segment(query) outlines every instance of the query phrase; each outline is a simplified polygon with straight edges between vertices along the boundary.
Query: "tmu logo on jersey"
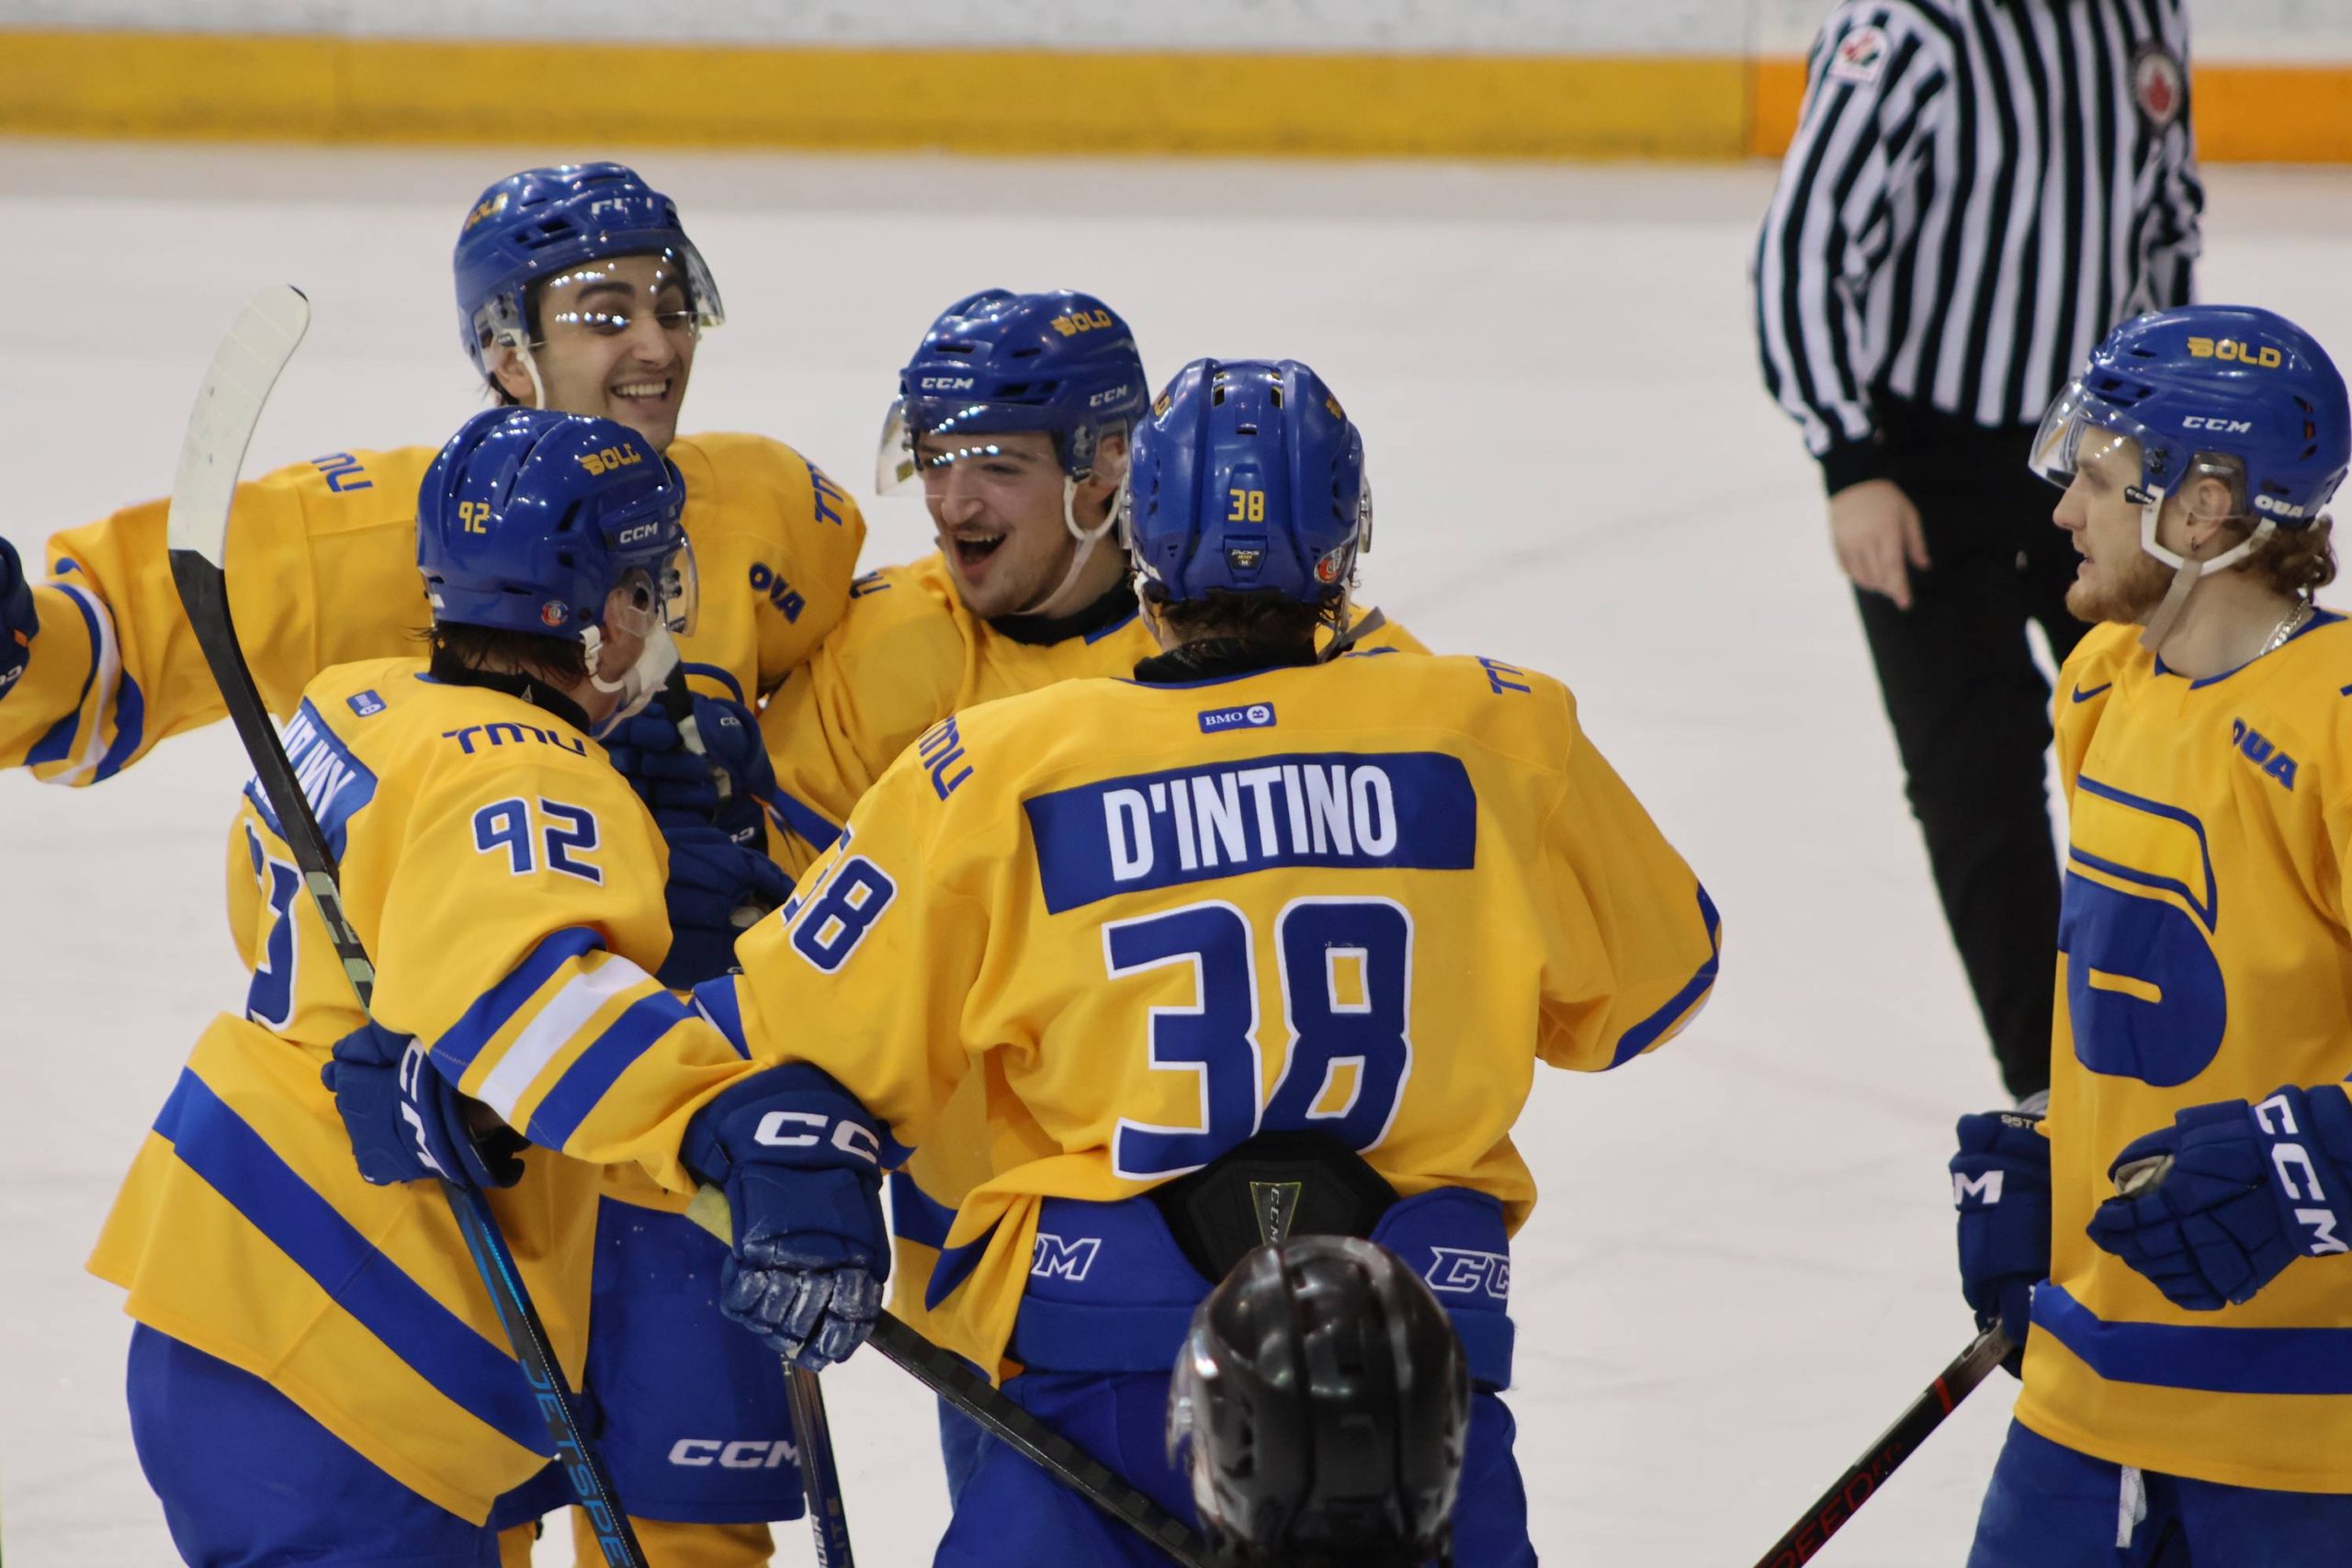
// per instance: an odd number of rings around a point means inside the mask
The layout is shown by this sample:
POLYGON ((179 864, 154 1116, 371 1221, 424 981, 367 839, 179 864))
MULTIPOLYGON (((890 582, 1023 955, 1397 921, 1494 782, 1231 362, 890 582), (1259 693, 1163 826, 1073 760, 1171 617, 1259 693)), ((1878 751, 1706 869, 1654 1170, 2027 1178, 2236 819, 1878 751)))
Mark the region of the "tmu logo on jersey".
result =
POLYGON ((1434 752, 1279 754, 1216 765, 1118 777, 1026 799, 1046 906, 1056 914, 1125 892, 1168 887, 1276 867, 1312 866, 1469 870, 1475 866, 1476 812, 1475 791, 1460 758, 1434 752))
POLYGON ((1276 721, 1275 711, 1272 704, 1258 703, 1201 711, 1198 715, 1199 728, 1203 734, 1213 734, 1237 728, 1262 728, 1274 727, 1276 721))

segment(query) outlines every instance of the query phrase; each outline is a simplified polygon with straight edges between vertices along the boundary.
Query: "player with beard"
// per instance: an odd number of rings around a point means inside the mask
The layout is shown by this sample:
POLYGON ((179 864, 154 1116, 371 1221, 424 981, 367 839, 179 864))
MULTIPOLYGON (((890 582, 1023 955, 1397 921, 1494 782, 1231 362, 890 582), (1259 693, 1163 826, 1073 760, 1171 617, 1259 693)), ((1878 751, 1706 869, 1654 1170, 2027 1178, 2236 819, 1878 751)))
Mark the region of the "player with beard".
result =
POLYGON ((2082 558, 2066 605, 2093 625, 2061 671, 2054 727, 2069 820, 2048 1111, 1964 1117, 1952 1164, 1963 1288, 1983 1325, 1997 1322, 2022 1348, 2022 1390, 1968 1560, 1976 1568, 2339 1563, 2352 1534, 2352 1385, 2342 1373, 2352 1302, 2336 1271, 2290 1263, 2346 1249, 2341 1206, 2352 1175, 2352 626, 2312 599, 2336 570, 2324 507, 2352 463, 2352 418, 2343 378, 2310 334, 2268 310, 2207 305, 2137 317, 2110 334, 2052 409, 2032 451, 2035 468, 2066 488, 2053 516, 2082 558))

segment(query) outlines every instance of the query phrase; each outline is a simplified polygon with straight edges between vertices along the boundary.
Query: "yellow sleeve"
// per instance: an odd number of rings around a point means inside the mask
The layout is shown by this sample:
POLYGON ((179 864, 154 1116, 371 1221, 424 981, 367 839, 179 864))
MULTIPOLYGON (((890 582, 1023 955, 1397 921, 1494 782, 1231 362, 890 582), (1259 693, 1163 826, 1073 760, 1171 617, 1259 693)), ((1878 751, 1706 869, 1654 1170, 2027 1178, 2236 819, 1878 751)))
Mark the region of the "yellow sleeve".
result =
MULTIPOLYGON (((50 580, 33 590, 40 625, 25 675, 0 707, 0 766, 28 766, 47 782, 84 785, 108 778, 166 737, 212 722, 226 711, 183 612, 169 570, 166 502, 154 500, 53 536, 48 551, 50 580)), ((429 615, 414 564, 414 500, 424 448, 387 453, 339 454, 274 472, 238 486, 226 546, 230 603, 248 662, 266 705, 281 717, 292 712, 307 682, 328 664, 415 652, 413 633, 429 615)))
POLYGON ((424 1040, 443 1072, 536 1144, 594 1164, 637 1163, 659 1184, 684 1194, 695 1187, 677 1157, 686 1121, 703 1102, 753 1069, 687 1000, 662 987, 650 973, 666 952, 665 855, 651 818, 595 750, 576 764, 535 760, 500 765, 495 752, 455 761, 426 786, 392 872, 375 939, 379 979, 372 1013, 386 1028, 424 1040))
POLYGON ((831 1074, 910 1148, 923 1142, 950 1094, 974 1065, 961 1044, 960 1013, 979 976, 986 931, 985 898, 943 847, 954 815, 912 755, 893 767, 858 806, 841 839, 803 879, 793 900, 739 941, 732 998, 737 1017, 718 1019, 755 1060, 810 1062, 831 1074))
POLYGON ((781 791, 780 811, 797 841, 778 855, 787 866, 801 867, 826 847, 861 799, 908 746, 955 709, 973 653, 954 610, 907 569, 898 567, 859 578, 842 622, 808 661, 777 690, 762 714, 762 728, 781 791))
MULTIPOLYGON (((763 436, 719 433, 680 438, 669 453, 686 479, 689 497, 709 500, 713 525, 742 532, 752 536, 749 591, 754 595, 759 645, 758 695, 764 696, 806 661, 843 616, 866 530, 862 512, 845 490, 793 448, 763 436)), ((705 582, 704 593, 735 594, 747 585, 734 582, 705 582)))
POLYGON ((1595 1071, 1619 1066, 1672 1038, 1701 1010, 1713 987, 1721 950, 1720 919, 1705 889, 1610 764, 1576 726, 1573 697, 1553 686, 1568 705, 1564 787, 1542 830, 1540 856, 1550 887, 1552 910, 1546 931, 1545 996, 1539 1034, 1538 1054, 1554 1066, 1595 1071))

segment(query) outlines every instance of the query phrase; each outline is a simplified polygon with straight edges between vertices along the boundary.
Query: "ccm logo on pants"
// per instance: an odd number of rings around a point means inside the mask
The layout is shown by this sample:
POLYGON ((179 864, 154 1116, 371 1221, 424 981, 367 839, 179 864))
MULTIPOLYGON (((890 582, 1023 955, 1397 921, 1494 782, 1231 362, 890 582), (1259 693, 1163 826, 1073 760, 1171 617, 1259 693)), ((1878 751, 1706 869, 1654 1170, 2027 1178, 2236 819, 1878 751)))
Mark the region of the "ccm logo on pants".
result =
POLYGON ((669 1463, 688 1467, 718 1467, 738 1470, 773 1469, 787 1462, 797 1462, 797 1455, 786 1440, 733 1440, 681 1438, 670 1450, 669 1463))

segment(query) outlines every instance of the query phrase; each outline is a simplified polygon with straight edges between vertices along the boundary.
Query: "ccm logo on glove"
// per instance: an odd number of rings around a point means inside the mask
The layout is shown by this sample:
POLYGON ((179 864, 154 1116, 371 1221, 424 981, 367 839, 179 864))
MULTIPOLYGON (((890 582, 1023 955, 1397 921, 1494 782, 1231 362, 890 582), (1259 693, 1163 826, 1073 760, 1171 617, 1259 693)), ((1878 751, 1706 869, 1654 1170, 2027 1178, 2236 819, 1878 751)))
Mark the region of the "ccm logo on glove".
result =
MULTIPOLYGON (((2317 1163, 2300 1143, 2274 1143, 2269 1152, 2275 1174, 2285 1197, 2293 1203, 2329 1201, 2320 1183, 2317 1163)), ((2309 1257, 2352 1251, 2337 1234, 2338 1216, 2332 1209, 2296 1207, 2292 1212, 2295 1220, 2312 1233, 2304 1250, 2309 1257)), ((2279 1094, 2257 1103, 2252 1110, 2257 1125, 2265 1134, 2279 1139, 2301 1136, 2287 1096, 2279 1094)))
POLYGON ((806 1148, 828 1142, 833 1148, 878 1167, 878 1141, 872 1129, 848 1120, 832 1118, 818 1112, 775 1110, 764 1113, 755 1128, 754 1142, 775 1148, 806 1148), (821 1131, 830 1125, 831 1130, 829 1137, 821 1131))

